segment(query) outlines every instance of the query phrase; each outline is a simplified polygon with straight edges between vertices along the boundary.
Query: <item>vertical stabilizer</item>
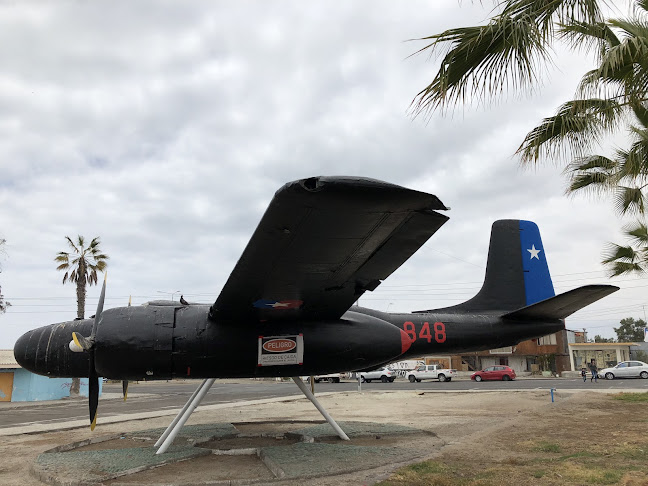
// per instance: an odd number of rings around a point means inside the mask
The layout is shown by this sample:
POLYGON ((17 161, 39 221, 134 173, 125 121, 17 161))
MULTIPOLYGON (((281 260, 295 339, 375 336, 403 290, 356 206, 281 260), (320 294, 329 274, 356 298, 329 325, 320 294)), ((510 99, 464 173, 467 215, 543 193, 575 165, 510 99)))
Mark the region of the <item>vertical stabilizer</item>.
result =
POLYGON ((493 223, 492 228, 485 279, 482 288, 475 297, 459 305, 439 310, 451 312, 456 311, 511 311, 549 298, 555 295, 539 230, 535 223, 522 220, 500 220, 493 223))

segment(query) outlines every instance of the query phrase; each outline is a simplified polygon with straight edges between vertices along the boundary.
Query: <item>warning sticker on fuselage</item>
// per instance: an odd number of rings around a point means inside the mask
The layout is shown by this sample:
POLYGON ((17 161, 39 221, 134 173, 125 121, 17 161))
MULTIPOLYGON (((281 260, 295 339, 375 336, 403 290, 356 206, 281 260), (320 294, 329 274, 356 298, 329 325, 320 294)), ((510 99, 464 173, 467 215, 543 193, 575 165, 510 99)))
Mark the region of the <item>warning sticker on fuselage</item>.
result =
POLYGON ((258 366, 296 365, 301 365, 303 362, 303 334, 298 335, 280 336, 259 336, 258 341, 258 366))

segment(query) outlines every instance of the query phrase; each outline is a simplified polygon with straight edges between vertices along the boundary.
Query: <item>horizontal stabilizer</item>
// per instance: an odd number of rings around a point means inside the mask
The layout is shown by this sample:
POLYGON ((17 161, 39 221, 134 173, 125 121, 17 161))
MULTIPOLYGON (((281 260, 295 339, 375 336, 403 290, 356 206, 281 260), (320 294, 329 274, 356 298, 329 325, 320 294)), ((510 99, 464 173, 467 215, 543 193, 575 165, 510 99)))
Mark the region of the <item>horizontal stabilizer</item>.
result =
POLYGON ((558 295, 503 315, 502 317, 507 319, 526 320, 551 319, 564 319, 584 307, 595 302, 608 295, 619 290, 619 287, 608 285, 587 285, 558 295))

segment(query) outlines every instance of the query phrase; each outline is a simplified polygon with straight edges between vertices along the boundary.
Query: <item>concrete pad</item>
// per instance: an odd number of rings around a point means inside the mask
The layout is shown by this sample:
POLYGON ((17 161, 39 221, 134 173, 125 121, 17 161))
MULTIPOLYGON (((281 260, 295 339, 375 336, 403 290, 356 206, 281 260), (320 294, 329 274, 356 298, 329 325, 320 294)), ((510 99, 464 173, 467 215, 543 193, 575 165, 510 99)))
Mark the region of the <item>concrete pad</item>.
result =
POLYGON ((158 428, 111 436, 95 441, 87 440, 61 446, 39 455, 31 471, 41 481, 58 486, 100 483, 138 485, 150 484, 183 485, 196 484, 190 472, 197 467, 192 463, 200 464, 201 477, 210 476, 209 484, 271 482, 286 479, 310 478, 329 475, 332 471, 341 474, 412 460, 430 453, 432 449, 441 447, 443 443, 435 434, 410 427, 389 423, 340 422, 340 426, 348 432, 351 441, 340 440, 328 423, 311 423, 304 427, 302 423, 266 423, 258 423, 259 433, 253 433, 255 424, 243 423, 244 433, 231 423, 199 424, 184 427, 168 453, 157 455, 152 443, 165 429, 158 428), (214 474, 204 469, 214 467, 214 474))
POLYGON ((155 455, 156 450, 150 447, 83 451, 53 452, 39 455, 33 469, 34 475, 44 482, 51 484, 65 486, 83 485, 102 482, 117 477, 131 474, 170 462, 175 462, 211 454, 211 451, 187 446, 172 446, 166 455, 155 455))

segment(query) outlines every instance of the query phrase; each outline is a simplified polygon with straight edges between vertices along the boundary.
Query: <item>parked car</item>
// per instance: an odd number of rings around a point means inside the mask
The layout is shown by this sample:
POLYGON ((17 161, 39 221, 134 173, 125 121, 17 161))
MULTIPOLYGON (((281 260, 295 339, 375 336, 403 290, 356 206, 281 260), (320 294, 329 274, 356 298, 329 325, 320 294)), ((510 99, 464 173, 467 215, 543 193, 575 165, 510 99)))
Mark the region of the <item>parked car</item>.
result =
POLYGON ((507 366, 492 366, 476 372, 471 375, 471 380, 479 382, 483 380, 501 380, 505 381, 514 380, 516 377, 515 371, 511 368, 507 366))
POLYGON ((373 380, 380 380, 384 383, 389 382, 393 382, 398 374, 389 368, 385 367, 382 367, 376 370, 365 372, 360 372, 361 381, 369 383, 373 380))
POLYGON ((599 371, 599 375, 609 380, 616 378, 639 378, 648 379, 648 364, 640 361, 624 361, 619 363, 615 366, 610 368, 606 368, 599 371))
MULTIPOLYGON (((321 375, 317 375, 313 377, 315 383, 319 383, 321 381, 332 383, 339 383, 342 376, 340 373, 333 373, 331 374, 321 375)), ((304 380, 306 383, 310 382, 310 376, 306 376, 304 380)))
POLYGON ((407 373, 406 378, 412 383, 427 379, 437 379, 441 382, 450 381, 455 374, 457 370, 443 368, 441 365, 436 364, 432 365, 420 365, 414 370, 407 373))

